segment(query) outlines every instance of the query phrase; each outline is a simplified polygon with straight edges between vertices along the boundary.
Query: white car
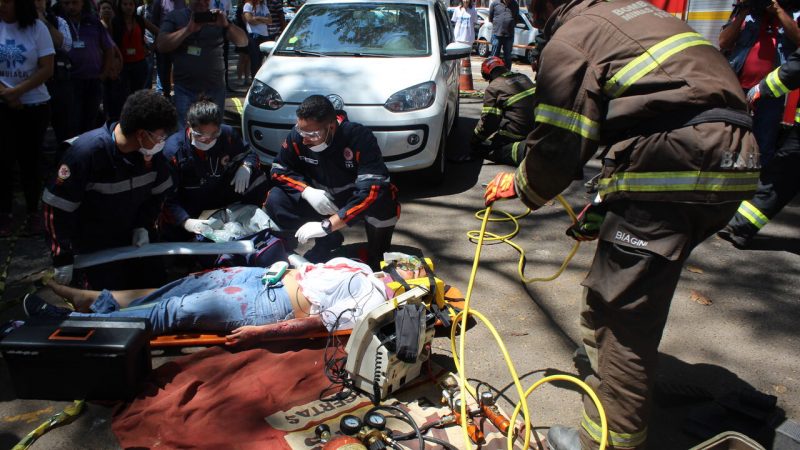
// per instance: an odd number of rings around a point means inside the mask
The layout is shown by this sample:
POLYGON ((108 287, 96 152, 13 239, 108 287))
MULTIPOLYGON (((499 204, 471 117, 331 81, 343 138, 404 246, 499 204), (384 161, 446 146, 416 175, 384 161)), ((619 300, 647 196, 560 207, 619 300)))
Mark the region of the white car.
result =
POLYGON ((452 32, 444 3, 438 0, 309 0, 303 5, 277 42, 272 41, 261 44, 261 50, 269 55, 257 74, 247 96, 242 118, 244 137, 265 163, 271 162, 296 120, 296 109, 305 98, 313 94, 327 95, 343 105, 350 120, 368 126, 376 137, 389 170, 393 172, 424 170, 429 181, 440 181, 444 172, 446 138, 459 114, 458 59, 468 56, 471 50, 468 44, 452 43, 452 32))
MULTIPOLYGON (((533 27, 528 16, 524 11, 520 11, 519 15, 522 19, 522 22, 517 23, 515 27, 514 47, 511 54, 530 62, 532 58, 531 49, 517 46, 526 46, 531 47, 535 46, 535 40, 539 30, 533 27)), ((492 24, 487 20, 479 30, 477 38, 477 52, 481 57, 485 57, 489 55, 491 51, 492 24)))

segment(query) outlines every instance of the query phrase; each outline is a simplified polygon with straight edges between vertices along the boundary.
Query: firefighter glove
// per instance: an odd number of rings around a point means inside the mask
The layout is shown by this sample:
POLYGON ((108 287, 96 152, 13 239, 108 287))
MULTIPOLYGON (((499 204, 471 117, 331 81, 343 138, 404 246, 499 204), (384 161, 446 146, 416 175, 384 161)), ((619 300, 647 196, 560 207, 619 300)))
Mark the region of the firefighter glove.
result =
POLYGON ((502 199, 508 199, 517 197, 514 184, 514 172, 502 172, 497 174, 491 182, 487 186, 484 196, 486 206, 489 206, 496 201, 502 199))
POLYGON ((599 235, 600 228, 605 217, 605 208, 595 203, 589 203, 580 213, 577 217, 577 221, 566 230, 567 235, 578 241, 591 241, 597 239, 599 235))
POLYGON ((239 194, 244 193, 248 186, 250 182, 251 168, 247 165, 241 165, 237 170, 235 174, 233 179, 230 184, 234 186, 234 191, 239 194))
POLYGON ((213 231, 209 224, 208 220, 191 219, 191 218, 185 221, 183 225, 184 229, 189 232, 195 234, 203 235, 209 233, 213 231))
POLYGON ((759 100, 761 95, 760 90, 760 84, 757 84, 751 88, 747 93, 746 98, 748 105, 752 108, 755 102, 759 100))
POLYGON ((330 216, 338 212, 338 208, 329 197, 326 191, 310 187, 306 187, 301 193, 301 197, 309 203, 318 214, 330 216))
POLYGON ((71 283, 73 276, 74 266, 71 264, 63 266, 55 267, 54 272, 53 280, 62 285, 67 285, 71 283))
POLYGON ((133 230, 132 237, 132 245, 136 247, 141 247, 150 243, 148 231, 144 228, 137 228, 133 230))
POLYGON ((308 240, 323 237, 328 234, 323 227, 321 222, 308 222, 299 228, 295 235, 295 236, 300 244, 305 244, 308 240))

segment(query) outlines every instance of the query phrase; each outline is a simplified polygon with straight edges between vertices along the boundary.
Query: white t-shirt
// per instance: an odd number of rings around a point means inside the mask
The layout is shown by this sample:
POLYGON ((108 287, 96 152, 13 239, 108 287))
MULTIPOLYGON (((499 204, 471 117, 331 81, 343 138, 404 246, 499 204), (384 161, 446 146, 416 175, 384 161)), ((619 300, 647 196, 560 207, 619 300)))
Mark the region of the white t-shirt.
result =
POLYGON ((297 281, 303 294, 311 304, 311 315, 320 315, 323 323, 329 331, 333 331, 337 318, 340 318, 336 330, 352 329, 359 317, 371 311, 387 301, 384 283, 379 279, 373 276, 372 270, 366 265, 347 258, 332 258, 325 264, 308 264, 299 270, 297 281))
POLYGON ((466 43, 471 45, 475 39, 475 28, 478 18, 477 12, 475 8, 468 9, 460 7, 455 9, 455 10, 451 20, 454 24, 454 40, 457 42, 466 43))
POLYGON ((209 5, 209 9, 215 10, 219 10, 224 11, 226 16, 230 14, 231 8, 231 0, 211 0, 209 5))
MULTIPOLYGON (((254 10, 252 2, 245 3, 242 12, 245 13, 250 13, 257 17, 270 17, 270 12, 265 0, 262 0, 258 6, 254 10)), ((248 33, 257 34, 264 36, 269 36, 268 26, 263 23, 252 25, 245 21, 248 33)))
MULTIPOLYGON (((0 22, 0 82, 9 87, 13 87, 30 77, 37 68, 39 58, 54 54, 55 52, 51 37, 45 24, 37 19, 34 24, 23 29, 19 28, 17 23, 10 23, 0 22)), ((24 104, 34 104, 48 101, 50 96, 45 85, 41 84, 21 96, 20 101, 24 104)))

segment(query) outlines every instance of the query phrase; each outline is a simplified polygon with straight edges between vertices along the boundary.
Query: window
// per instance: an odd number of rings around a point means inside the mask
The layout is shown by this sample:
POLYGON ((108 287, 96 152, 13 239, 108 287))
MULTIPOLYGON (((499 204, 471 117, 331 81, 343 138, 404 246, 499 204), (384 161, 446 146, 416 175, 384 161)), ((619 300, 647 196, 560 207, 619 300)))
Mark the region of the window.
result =
POLYGON ((427 17, 427 7, 419 5, 376 3, 356 4, 330 4, 308 5, 293 19, 278 45, 275 53, 285 55, 312 56, 427 56, 431 54, 428 22, 427 17))

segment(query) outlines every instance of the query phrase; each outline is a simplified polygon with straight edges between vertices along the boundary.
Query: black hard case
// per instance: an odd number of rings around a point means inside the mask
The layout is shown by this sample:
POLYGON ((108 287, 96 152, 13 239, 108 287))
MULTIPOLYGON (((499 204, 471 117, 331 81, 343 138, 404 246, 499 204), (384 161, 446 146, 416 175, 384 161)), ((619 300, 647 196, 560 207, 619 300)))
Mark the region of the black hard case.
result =
POLYGON ((123 400, 132 398, 136 394, 137 386, 151 370, 150 346, 151 328, 146 319, 120 318, 69 318, 69 319, 44 322, 29 322, 12 332, 0 342, 0 352, 6 361, 17 397, 25 399, 69 400, 79 399, 94 400, 123 400))

